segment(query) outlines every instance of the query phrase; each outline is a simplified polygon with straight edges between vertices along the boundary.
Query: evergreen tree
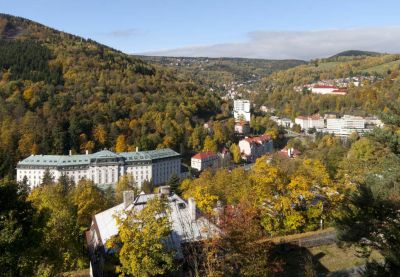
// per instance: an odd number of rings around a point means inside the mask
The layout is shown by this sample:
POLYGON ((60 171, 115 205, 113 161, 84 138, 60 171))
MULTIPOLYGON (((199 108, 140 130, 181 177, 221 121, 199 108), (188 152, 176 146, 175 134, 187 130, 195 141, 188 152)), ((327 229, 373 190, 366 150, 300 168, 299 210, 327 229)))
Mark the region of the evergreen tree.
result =
POLYGON ((168 179, 167 185, 170 186, 171 190, 171 192, 173 192, 179 194, 179 192, 180 178, 175 174, 173 174, 169 180, 168 179))

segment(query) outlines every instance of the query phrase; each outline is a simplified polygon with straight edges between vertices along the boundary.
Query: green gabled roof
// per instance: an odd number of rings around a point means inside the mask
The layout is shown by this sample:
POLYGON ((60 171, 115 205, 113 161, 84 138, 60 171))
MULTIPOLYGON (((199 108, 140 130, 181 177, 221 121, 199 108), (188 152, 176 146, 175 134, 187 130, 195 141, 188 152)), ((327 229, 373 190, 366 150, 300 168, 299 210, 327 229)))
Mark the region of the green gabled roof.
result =
POLYGON ((147 160, 152 160, 171 157, 176 157, 180 156, 180 154, 169 148, 164 148, 166 149, 160 149, 147 151, 133 152, 126 152, 118 153, 122 156, 128 160, 126 161, 147 160))
POLYGON ((85 165, 89 165, 91 160, 91 159, 108 158, 115 158, 124 159, 129 162, 130 161, 148 161, 165 158, 172 157, 179 157, 180 154, 169 148, 155 150, 135 152, 123 152, 118 154, 108 150, 102 150, 98 152, 91 154, 83 155, 85 154, 71 155, 32 155, 23 160, 18 163, 18 165, 29 165, 52 166, 62 166, 85 165))
POLYGON ((90 163, 90 155, 72 155, 68 156, 58 155, 33 155, 19 162, 18 164, 27 165, 32 165, 30 164, 39 165, 53 166, 72 165, 89 165, 90 163))

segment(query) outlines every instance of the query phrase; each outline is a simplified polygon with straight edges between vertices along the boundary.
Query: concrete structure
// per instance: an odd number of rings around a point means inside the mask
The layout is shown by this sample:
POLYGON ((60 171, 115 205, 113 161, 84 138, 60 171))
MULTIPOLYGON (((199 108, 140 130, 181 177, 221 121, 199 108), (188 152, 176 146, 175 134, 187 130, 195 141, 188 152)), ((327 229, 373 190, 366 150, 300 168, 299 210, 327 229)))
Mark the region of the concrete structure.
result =
POLYGON ((105 260, 105 253, 113 250, 106 247, 107 241, 114 236, 118 235, 119 229, 116 220, 116 216, 125 217, 124 213, 129 212, 139 212, 145 208, 149 200, 160 197, 164 197, 170 210, 168 214, 172 230, 171 234, 164 240, 167 248, 175 250, 175 259, 182 260, 185 253, 182 248, 182 245, 208 239, 216 235, 221 231, 206 218, 202 216, 196 208, 196 204, 193 198, 189 198, 188 203, 175 194, 171 194, 168 186, 160 187, 159 193, 153 194, 146 194, 142 193, 136 196, 134 195, 133 191, 125 191, 123 197, 124 199, 122 203, 98 214, 94 215, 89 231, 86 232, 86 239, 91 259, 91 265, 94 276, 103 276, 103 268, 105 260))
POLYGON ((262 135, 262 136, 250 138, 246 138, 242 140, 239 141, 239 147, 242 154, 242 158, 245 160, 252 162, 254 161, 258 158, 268 153, 272 153, 273 149, 273 141, 270 136, 266 135, 262 135))
POLYGON ((87 153, 83 155, 33 155, 17 163, 17 181, 22 181, 26 178, 31 188, 40 185, 47 169, 56 181, 63 175, 64 175, 77 182, 81 179, 85 179, 92 180, 97 186, 104 187, 115 185, 121 175, 132 174, 139 188, 145 180, 149 181, 152 180, 155 185, 165 184, 174 174, 180 177, 181 163, 180 154, 168 148, 149 151, 131 152, 115 153, 108 150, 104 150, 91 154, 87 153))
POLYGON ((191 167, 196 170, 201 171, 207 168, 214 168, 218 167, 219 162, 219 158, 218 155, 211 151, 207 151, 207 152, 198 153, 191 158, 191 167))
POLYGON ((240 121, 245 121, 250 122, 251 113, 250 112, 250 101, 248 100, 234 100, 234 110, 233 108, 234 116, 235 120, 240 121))
POLYGON ((324 119, 318 114, 311 116, 299 116, 295 118, 295 123, 299 125, 300 125, 302 130, 307 130, 313 128, 319 129, 320 128, 324 128, 325 126, 324 119))

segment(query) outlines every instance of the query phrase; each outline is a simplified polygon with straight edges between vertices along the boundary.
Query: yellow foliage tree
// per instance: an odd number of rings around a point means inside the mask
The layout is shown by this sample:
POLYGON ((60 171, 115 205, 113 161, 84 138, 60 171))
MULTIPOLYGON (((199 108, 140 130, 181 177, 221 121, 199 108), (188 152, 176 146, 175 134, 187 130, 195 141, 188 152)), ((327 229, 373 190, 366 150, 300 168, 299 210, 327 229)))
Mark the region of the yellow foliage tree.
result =
POLYGON ((126 139, 124 135, 119 135, 117 138, 115 148, 115 150, 117 153, 124 152, 127 150, 126 139))

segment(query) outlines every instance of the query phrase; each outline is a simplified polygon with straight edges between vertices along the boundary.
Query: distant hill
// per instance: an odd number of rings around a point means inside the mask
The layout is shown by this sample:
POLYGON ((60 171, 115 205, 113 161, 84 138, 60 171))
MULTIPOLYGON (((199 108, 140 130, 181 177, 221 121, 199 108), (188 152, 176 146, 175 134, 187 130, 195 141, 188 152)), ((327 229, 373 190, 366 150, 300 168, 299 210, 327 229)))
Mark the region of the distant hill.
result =
POLYGON ((336 54, 336 55, 331 56, 330 58, 343 57, 360 56, 374 56, 381 55, 381 53, 368 51, 354 50, 348 50, 336 54))
POLYGON ((136 56, 153 64, 159 64, 174 69, 178 75, 182 75, 208 87, 225 92, 232 89, 232 84, 236 84, 245 87, 247 87, 256 81, 273 73, 280 70, 284 70, 307 63, 301 60, 274 60, 258 59, 236 58, 218 58, 196 57, 169 57, 147 56, 136 56))

